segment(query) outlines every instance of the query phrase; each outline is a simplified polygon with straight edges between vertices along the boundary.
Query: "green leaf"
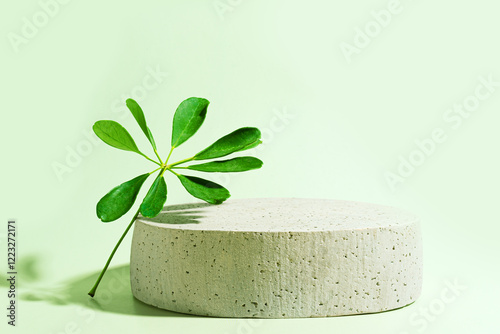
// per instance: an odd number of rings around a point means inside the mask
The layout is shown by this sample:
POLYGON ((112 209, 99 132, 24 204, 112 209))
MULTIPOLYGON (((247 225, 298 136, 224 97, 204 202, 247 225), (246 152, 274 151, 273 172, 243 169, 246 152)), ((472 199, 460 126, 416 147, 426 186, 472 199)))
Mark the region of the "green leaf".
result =
POLYGON ((103 197, 100 200, 97 204, 96 209, 97 216, 104 222, 108 222, 116 220, 129 211, 136 199, 138 193, 142 185, 150 174, 146 173, 141 175, 121 184, 110 191, 103 197))
POLYGON ((207 148, 195 155, 194 160, 202 160, 216 158, 225 156, 235 152, 246 150, 254 147, 261 143, 260 139, 261 135, 260 130, 254 127, 245 127, 234 131, 231 133, 221 138, 207 148))
POLYGON ((134 100, 130 98, 126 100, 126 104, 129 109, 133 115, 145 135, 148 139, 155 151, 157 149, 156 146, 153 136, 149 128, 148 128, 144 114, 141 108, 138 103, 134 100))
POLYGON ((162 174, 160 173, 155 180, 152 185, 144 199, 140 207, 140 211, 143 216, 152 218, 158 215, 161 211, 166 201, 167 197, 167 188, 165 180, 162 174))
POLYGON ((129 151, 135 152, 143 155, 139 150, 130 134, 129 134, 125 128, 118 123, 114 121, 108 120, 101 120, 96 122, 93 126, 93 130, 98 137, 107 144, 113 147, 124 150, 129 151))
POLYGON ((196 133, 196 132, 201 126, 205 118, 209 101, 202 98, 191 97, 181 102, 181 103, 176 110, 173 120, 173 125, 171 145, 173 147, 178 147, 196 133))
POLYGON ((262 142, 261 140, 260 140, 258 140, 246 146, 242 149, 239 151, 243 151, 246 150, 251 149, 263 143, 262 142))
POLYGON ((157 150, 156 144, 154 140, 153 136, 149 128, 147 128, 148 135, 147 136, 150 141, 150 142, 152 146, 155 151, 157 150))
POLYGON ((219 204, 223 202, 230 197, 230 193, 227 189, 220 185, 211 181, 196 177, 176 174, 184 187, 189 193, 195 197, 203 200, 211 204, 219 204))
POLYGON ((253 157, 238 157, 229 160, 215 161, 201 164, 193 165, 186 167, 188 169, 206 172, 240 172, 258 169, 262 167, 263 163, 260 159, 253 157))

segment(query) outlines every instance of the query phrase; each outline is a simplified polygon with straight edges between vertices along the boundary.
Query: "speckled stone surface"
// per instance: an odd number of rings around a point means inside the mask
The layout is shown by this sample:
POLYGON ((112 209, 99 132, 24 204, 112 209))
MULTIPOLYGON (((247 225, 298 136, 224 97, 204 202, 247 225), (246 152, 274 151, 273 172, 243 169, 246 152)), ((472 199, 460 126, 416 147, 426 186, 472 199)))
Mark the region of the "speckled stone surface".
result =
POLYGON ((133 295, 145 303, 176 312, 220 317, 294 318, 299 317, 318 317, 380 312, 405 306, 415 301, 420 294, 422 281, 422 251, 419 219, 412 214, 390 207, 358 202, 319 199, 269 198, 257 199, 229 200, 220 205, 194 204, 166 206, 161 214, 152 219, 139 217, 135 223, 131 255, 131 283, 133 295))

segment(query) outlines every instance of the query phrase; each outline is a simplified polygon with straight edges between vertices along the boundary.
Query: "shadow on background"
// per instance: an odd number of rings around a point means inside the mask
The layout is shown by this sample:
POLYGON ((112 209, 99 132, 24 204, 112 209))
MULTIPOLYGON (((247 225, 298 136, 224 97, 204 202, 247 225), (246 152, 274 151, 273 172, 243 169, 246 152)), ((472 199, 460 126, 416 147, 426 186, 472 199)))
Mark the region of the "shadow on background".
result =
MULTIPOLYGON (((58 305, 77 305, 99 311, 131 315, 173 317, 193 317, 193 315, 178 313, 160 309, 143 303, 133 297, 130 286, 129 264, 108 268, 97 290, 94 298, 89 297, 88 292, 94 284, 101 270, 71 280, 61 284, 57 287, 52 289, 42 289, 23 284, 24 293, 19 296, 22 300, 36 302, 43 301, 58 305)), ((191 204, 169 205, 164 207, 162 212, 156 218, 148 218, 148 221, 164 224, 199 224, 198 218, 203 218, 204 208, 212 205, 205 203, 195 203, 191 204)), ((36 256, 23 258, 18 264, 20 273, 24 281, 35 282, 39 278, 38 263, 36 256)), ((0 287, 9 283, 3 278, 0 287)))
MULTIPOLYGON (((23 282, 21 284, 34 282, 38 280, 42 276, 39 263, 39 256, 32 254, 30 255, 26 255, 19 259, 16 263, 16 271, 21 274, 22 274, 22 278, 23 282)), ((7 287, 11 284, 7 280, 8 276, 7 276, 2 273, 0 275, 0 287, 4 286, 7 287)), ((16 281, 16 285, 20 285, 17 283, 16 281)))
POLYGON ((35 291, 31 288, 31 292, 21 294, 21 299, 27 301, 44 301, 58 305, 79 305, 86 308, 90 308, 99 311, 122 314, 145 316, 182 317, 189 317, 192 315, 177 313, 161 309, 145 304, 133 297, 130 287, 129 272, 129 264, 108 269, 101 282, 94 298, 89 297, 88 292, 93 285, 100 272, 98 271, 70 281, 51 291, 35 291))

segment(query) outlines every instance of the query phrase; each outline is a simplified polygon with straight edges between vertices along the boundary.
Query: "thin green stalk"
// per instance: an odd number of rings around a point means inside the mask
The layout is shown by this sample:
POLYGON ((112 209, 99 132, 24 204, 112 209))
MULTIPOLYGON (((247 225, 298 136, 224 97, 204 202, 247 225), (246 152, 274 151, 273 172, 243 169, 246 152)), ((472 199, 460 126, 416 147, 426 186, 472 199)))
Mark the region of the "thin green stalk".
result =
POLYGON ((195 157, 191 157, 191 158, 184 159, 171 164, 166 167, 171 168, 180 164, 191 161, 195 159, 195 157))
POLYGON ((154 152, 157 157, 158 158, 161 165, 163 165, 163 162, 156 149, 154 149, 154 152))
POLYGON ((159 170, 160 169, 164 168, 160 166, 161 167, 156 168, 156 169, 149 173, 150 175, 159 170))
POLYGON ((140 153, 143 157, 152 162, 160 166, 162 165, 162 164, 154 160, 153 160, 144 154, 140 153))
POLYGON ((165 166, 167 164, 172 153, 174 149, 174 146, 172 146, 170 151, 165 162, 165 166))
POLYGON ((92 297, 94 297, 97 288, 112 259, 116 251, 124 238, 132 226, 136 219, 139 214, 140 208, 139 208, 129 224, 124 232, 118 241, 108 259, 95 284, 88 294, 92 297))
POLYGON ((177 176, 181 176, 180 175, 171 169, 168 169, 168 170, 177 176))

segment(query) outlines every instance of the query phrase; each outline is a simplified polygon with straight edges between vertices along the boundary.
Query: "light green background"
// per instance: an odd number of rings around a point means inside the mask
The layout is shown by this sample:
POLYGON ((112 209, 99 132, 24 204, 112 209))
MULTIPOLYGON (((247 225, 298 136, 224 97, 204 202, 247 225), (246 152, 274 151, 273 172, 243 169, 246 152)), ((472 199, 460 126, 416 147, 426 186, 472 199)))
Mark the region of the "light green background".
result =
MULTIPOLYGON (((8 218, 17 219, 20 293, 17 328, 12 329, 1 314, 1 333, 135 333, 142 331, 177 333, 300 333, 313 330, 318 333, 491 333, 497 331, 498 290, 498 195, 500 162, 498 158, 500 87, 496 87, 457 129, 442 118, 450 107, 471 101, 482 76, 500 82, 499 7, 494 1, 449 1, 400 0, 399 5, 386 1, 229 1, 74 1, 46 8, 53 16, 40 14, 45 9, 37 0, 11 2, 0 11, 2 185, 0 215, 4 227, 8 218), (262 320, 222 319, 195 317, 154 310, 131 301, 125 276, 131 239, 129 235, 113 260, 113 273, 124 284, 99 305, 85 306, 85 293, 130 217, 104 226, 95 215, 95 203, 110 188, 153 166, 133 153, 115 150, 101 143, 89 146, 86 134, 97 119, 113 119, 122 123, 145 149, 148 144, 132 117, 123 110, 124 99, 135 96, 144 109, 162 156, 167 153, 173 112, 180 101, 190 96, 202 96, 212 101, 202 130, 174 154, 180 159, 203 148, 205 144, 241 126, 252 125, 265 130, 265 145, 256 153, 265 163, 264 169, 214 180, 228 186, 234 197, 312 197, 356 200, 402 207, 421 216, 425 253, 424 289, 421 298, 409 307, 383 314, 320 319, 262 320), (414 141, 429 138, 435 128, 442 128, 447 139, 393 190, 386 182, 385 173, 397 171, 400 156, 407 158, 418 148, 414 141), (357 31, 369 28, 373 38, 348 60, 340 49, 347 44, 354 45, 357 31), (71 171, 57 177, 53 164, 67 164, 69 150, 79 150, 87 155, 72 159, 71 171), (29 36, 24 18, 43 26, 29 36), (374 11, 386 19, 378 32, 374 11), (390 21, 380 13, 388 8, 395 9, 390 21), (162 72, 156 81, 147 76, 150 71, 162 72), (462 287, 453 294, 447 285, 456 283, 462 287)), ((174 179, 169 178, 169 204, 193 201, 174 179)), ((0 309, 7 305, 5 282, 0 285, 0 309)), ((4 253, 6 227, 0 232, 4 253)))

